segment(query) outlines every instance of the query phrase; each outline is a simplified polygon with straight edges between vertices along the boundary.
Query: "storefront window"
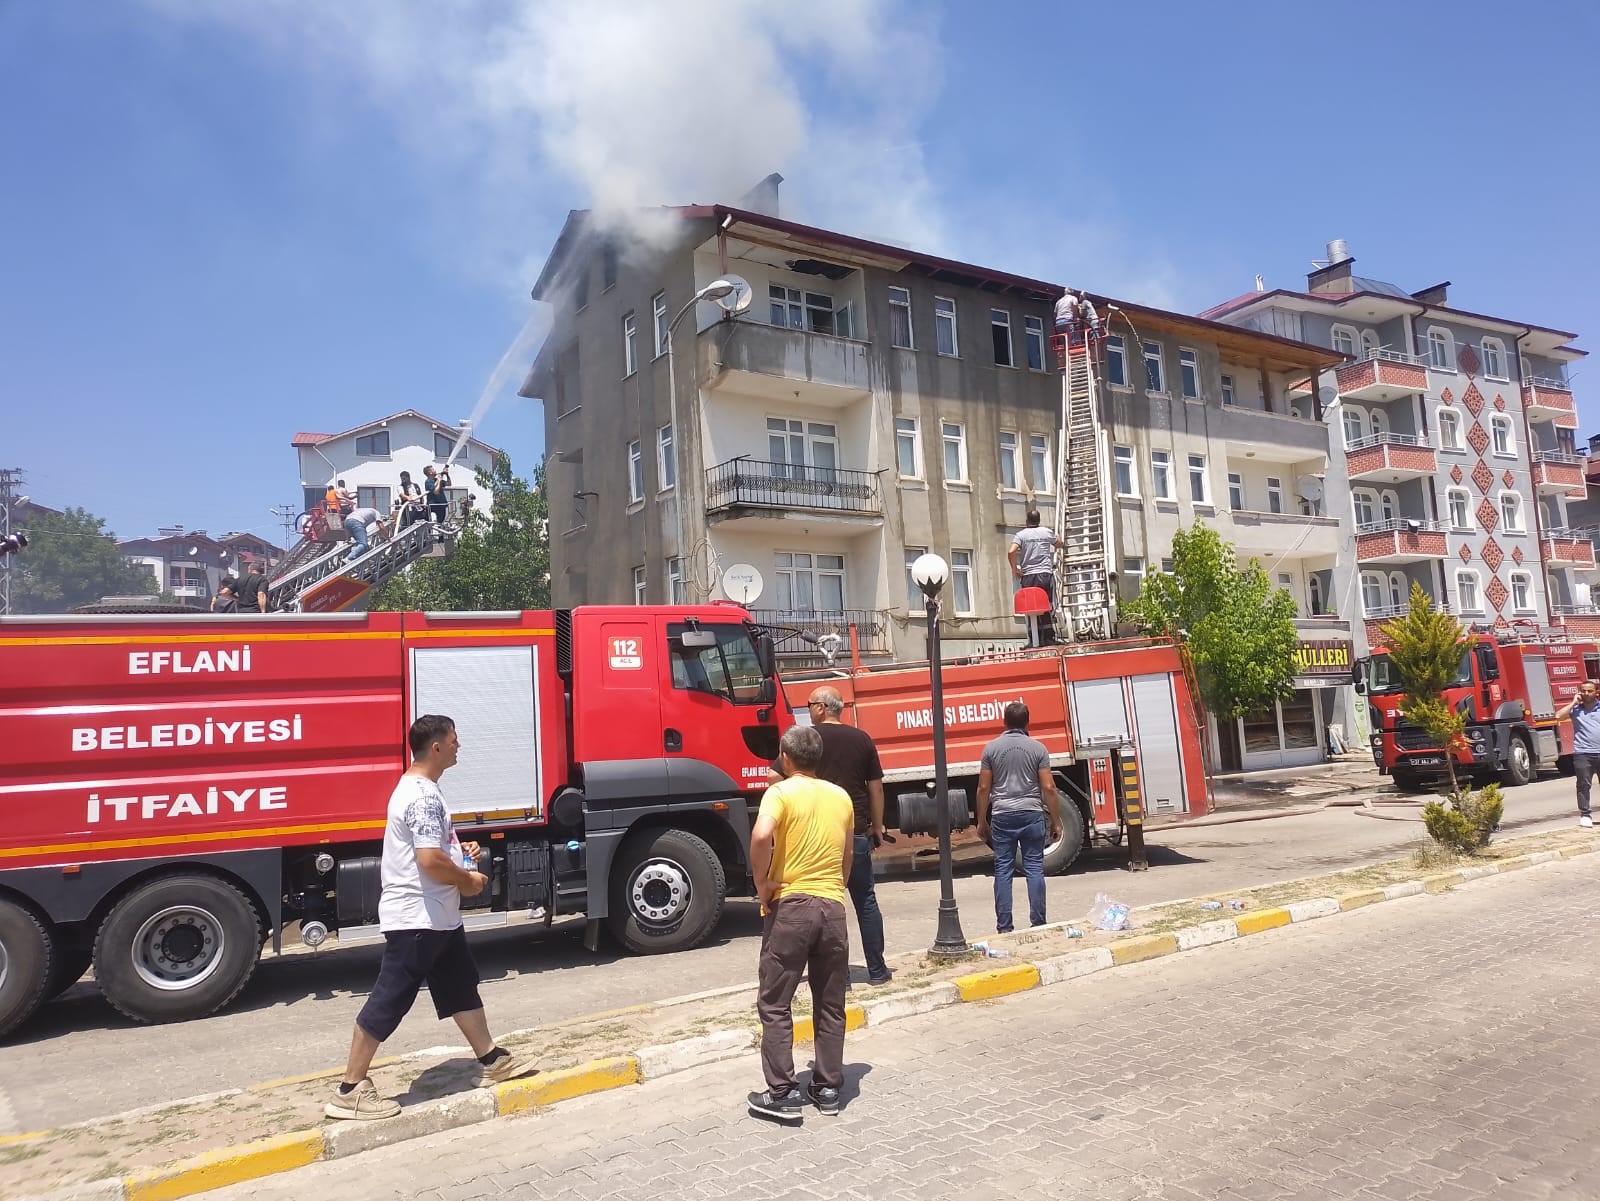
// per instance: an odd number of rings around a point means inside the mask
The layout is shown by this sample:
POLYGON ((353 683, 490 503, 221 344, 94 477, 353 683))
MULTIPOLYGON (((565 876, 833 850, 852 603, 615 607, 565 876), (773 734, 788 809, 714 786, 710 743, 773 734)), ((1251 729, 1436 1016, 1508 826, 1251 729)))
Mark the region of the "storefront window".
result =
POLYGON ((1283 745, 1285 750, 1300 750, 1316 748, 1321 744, 1312 693, 1307 690, 1296 690, 1289 699, 1281 703, 1283 734, 1283 745))
POLYGON ((1264 712, 1248 715, 1241 719, 1243 746, 1245 754, 1276 753, 1280 748, 1278 725, 1278 716, 1276 710, 1268 710, 1264 712))

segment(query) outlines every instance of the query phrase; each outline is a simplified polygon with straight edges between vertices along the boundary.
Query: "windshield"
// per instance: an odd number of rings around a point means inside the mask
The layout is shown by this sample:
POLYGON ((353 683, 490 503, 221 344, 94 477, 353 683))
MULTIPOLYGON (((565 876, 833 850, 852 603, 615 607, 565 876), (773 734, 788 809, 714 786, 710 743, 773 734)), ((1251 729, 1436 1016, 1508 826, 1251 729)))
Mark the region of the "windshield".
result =
MULTIPOLYGON (((1391 659, 1387 654, 1374 654, 1370 660, 1367 668, 1366 685, 1369 694, 1379 695, 1403 692, 1402 687, 1395 673, 1391 659)), ((1472 684, 1472 650, 1463 651, 1455 678, 1447 687, 1467 686, 1472 684)))
POLYGON ((760 703, 763 675, 758 654, 749 631, 742 625, 727 624, 691 626, 674 622, 668 628, 673 687, 680 690, 712 693, 742 704, 760 703), (685 647, 681 636, 691 628, 715 634, 717 641, 713 646, 685 647))

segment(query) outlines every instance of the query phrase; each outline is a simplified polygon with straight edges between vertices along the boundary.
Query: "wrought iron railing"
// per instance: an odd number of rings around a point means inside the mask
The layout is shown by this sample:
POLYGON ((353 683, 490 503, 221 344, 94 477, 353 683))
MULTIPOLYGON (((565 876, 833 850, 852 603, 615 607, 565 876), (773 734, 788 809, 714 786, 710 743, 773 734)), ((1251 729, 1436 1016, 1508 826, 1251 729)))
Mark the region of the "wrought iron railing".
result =
POLYGON ((1436 532, 1446 532, 1447 526, 1443 522, 1435 520, 1403 518, 1357 524, 1356 533, 1363 534, 1397 531, 1411 533, 1436 532))
POLYGON ((1576 466, 1586 463, 1586 458, 1570 452, 1562 451, 1536 451, 1532 456, 1532 460, 1536 463, 1551 463, 1576 466))
POLYGON ((1571 387, 1567 380, 1557 377, 1532 376, 1525 381, 1525 385, 1535 389, 1571 392, 1571 387))
POLYGON ((707 509, 712 512, 739 506, 782 509, 795 508, 865 514, 881 514, 881 500, 877 473, 774 462, 741 457, 709 467, 706 474, 707 509))
POLYGON ((1347 451, 1355 451, 1381 445, 1416 447, 1432 449, 1432 445, 1426 437, 1403 433, 1386 432, 1381 434, 1373 435, 1347 442, 1346 447, 1347 451))
POLYGON ((760 624, 774 628, 776 652, 780 654, 817 656, 819 652, 816 644, 805 639, 804 634, 820 637, 835 633, 844 640, 841 647, 847 658, 850 626, 855 625, 858 648, 862 654, 889 654, 893 651, 889 611, 883 610, 795 611, 791 610, 752 610, 752 616, 760 624))

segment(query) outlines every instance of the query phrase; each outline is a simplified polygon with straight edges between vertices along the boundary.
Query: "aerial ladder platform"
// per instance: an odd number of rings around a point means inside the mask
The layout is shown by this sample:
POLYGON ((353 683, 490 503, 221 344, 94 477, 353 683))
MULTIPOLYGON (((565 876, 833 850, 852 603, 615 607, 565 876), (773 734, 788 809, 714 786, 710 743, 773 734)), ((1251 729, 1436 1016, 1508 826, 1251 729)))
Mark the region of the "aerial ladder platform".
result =
POLYGON ((418 519, 384 541, 373 540, 366 554, 351 560, 351 542, 335 536, 325 522, 313 523, 267 585, 270 610, 324 613, 363 608, 369 593, 421 558, 448 558, 460 531, 458 525, 418 519))
POLYGON ((1112 637, 1116 621, 1110 555, 1114 537, 1108 434, 1102 419, 1099 371, 1103 326, 1085 300, 1085 316, 1051 339, 1061 377, 1061 410, 1057 449, 1058 547, 1056 579, 1056 628, 1064 640, 1089 641, 1112 637))

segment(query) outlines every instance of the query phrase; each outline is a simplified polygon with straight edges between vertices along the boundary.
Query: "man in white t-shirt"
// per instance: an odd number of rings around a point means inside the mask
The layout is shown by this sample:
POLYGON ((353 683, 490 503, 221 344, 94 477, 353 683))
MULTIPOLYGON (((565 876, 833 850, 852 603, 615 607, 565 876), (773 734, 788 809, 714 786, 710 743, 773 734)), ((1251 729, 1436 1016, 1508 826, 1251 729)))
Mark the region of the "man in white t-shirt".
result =
POLYGON ((396 1116, 402 1107, 392 1099, 380 1097, 367 1071, 380 1045, 392 1035, 426 982, 439 1019, 454 1018, 483 1068, 483 1083, 499 1083, 536 1072, 534 1061, 499 1048, 490 1032, 478 988, 480 978, 461 923, 460 897, 478 895, 487 884, 486 876, 475 870, 481 848, 475 843, 459 843, 437 781, 457 760, 460 742, 452 719, 426 714, 412 723, 407 737, 414 763, 401 777, 389 801, 382 856, 379 922, 386 944, 377 980, 356 1020, 346 1073, 324 1112, 333 1119, 372 1120, 396 1116))
MULTIPOLYGON (((1019 588, 1034 587, 1042 589, 1050 599, 1053 611, 1055 599, 1055 579, 1054 560, 1059 541, 1054 531, 1041 527, 1039 511, 1030 509, 1026 517, 1026 526, 1014 536, 1008 552, 1008 560, 1019 588)), ((1038 646, 1050 646, 1056 642, 1052 610, 1038 615, 1038 646)))

